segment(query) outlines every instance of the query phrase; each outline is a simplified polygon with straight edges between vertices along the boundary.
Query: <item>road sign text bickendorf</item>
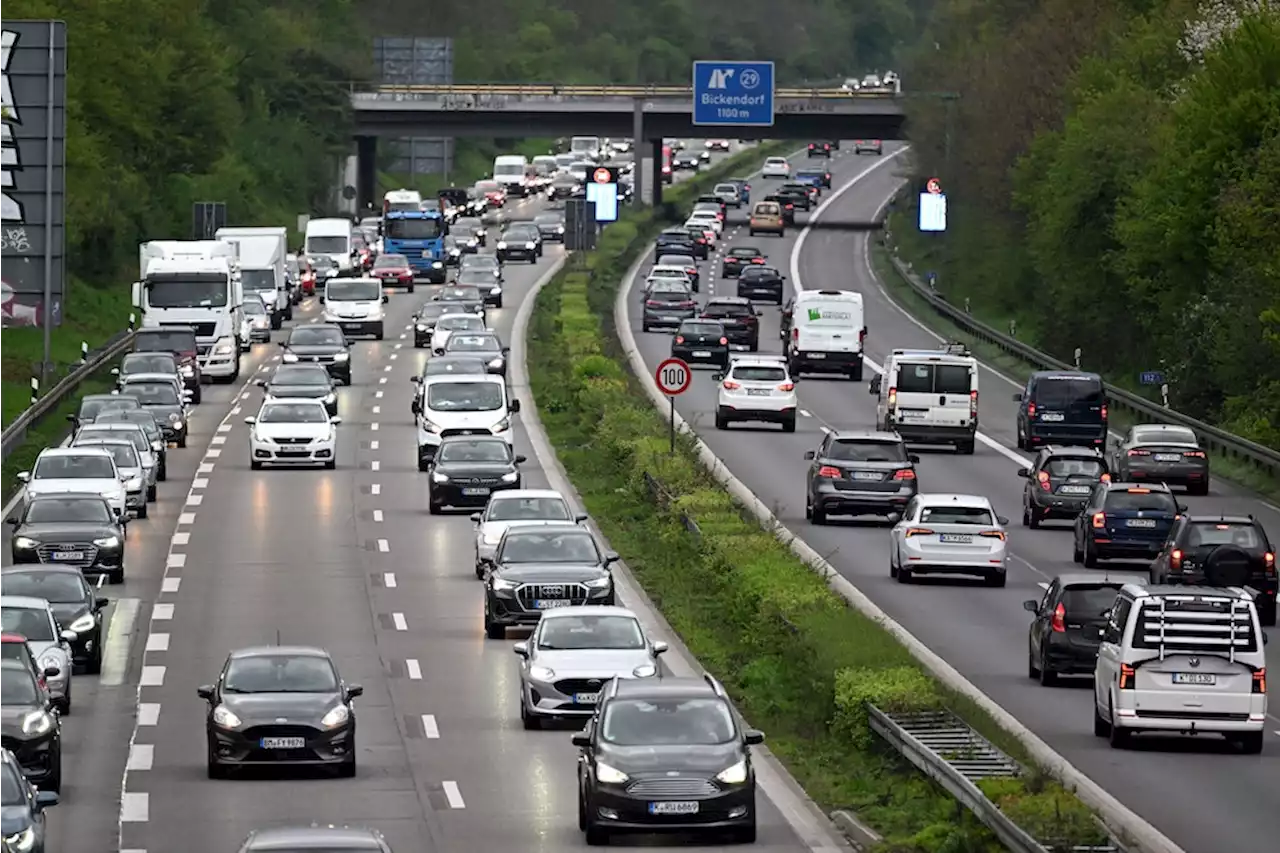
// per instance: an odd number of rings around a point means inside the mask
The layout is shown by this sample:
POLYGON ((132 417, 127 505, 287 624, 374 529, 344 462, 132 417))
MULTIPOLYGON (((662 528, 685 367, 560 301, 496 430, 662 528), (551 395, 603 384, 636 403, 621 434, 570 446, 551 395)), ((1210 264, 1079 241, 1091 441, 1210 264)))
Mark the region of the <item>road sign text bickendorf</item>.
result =
POLYGON ((701 94, 700 102, 705 105, 718 106, 762 106, 766 103, 767 95, 736 95, 716 94, 705 92, 701 94))

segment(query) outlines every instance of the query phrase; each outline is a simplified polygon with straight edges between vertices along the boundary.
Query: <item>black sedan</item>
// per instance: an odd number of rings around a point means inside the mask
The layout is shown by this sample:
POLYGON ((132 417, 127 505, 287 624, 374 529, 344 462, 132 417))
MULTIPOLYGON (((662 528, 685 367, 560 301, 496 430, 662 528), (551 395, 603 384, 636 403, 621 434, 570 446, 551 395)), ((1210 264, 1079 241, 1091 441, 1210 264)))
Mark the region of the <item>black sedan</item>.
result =
POLYGON ((1096 669, 1098 649, 1108 614, 1115 602, 1118 591, 1126 583, 1146 583, 1146 573, 1128 575, 1109 573, 1101 577, 1095 573, 1071 573, 1058 576, 1048 584, 1041 599, 1024 601, 1022 606, 1034 616, 1029 631, 1027 674, 1029 678, 1038 679, 1043 686, 1053 686, 1061 675, 1092 675, 1096 669))
POLYGON ((751 246, 734 246, 724 256, 721 271, 721 278, 731 278, 739 276, 743 270, 751 265, 761 265, 766 263, 766 254, 757 247, 751 246))
POLYGON ((706 252, 700 252, 697 245, 686 229, 681 228, 664 231, 656 237, 654 263, 660 263, 659 259, 664 255, 673 254, 682 254, 701 259, 706 259, 706 252))
POLYGON ((807 147, 807 152, 809 157, 823 157, 830 158, 832 150, 831 142, 810 142, 807 147))
POLYGON ((187 445, 188 431, 188 413, 180 383, 169 378, 157 375, 134 375, 119 392, 120 396, 132 397, 138 400, 140 408, 152 413, 160 427, 165 441, 184 449, 187 445))
POLYGON ((425 348, 430 343, 434 329, 439 317, 454 310, 451 304, 437 301, 433 299, 419 307, 412 317, 413 325, 413 344, 415 348, 425 348))
POLYGON ((547 191, 547 197, 551 200, 563 200, 578 197, 583 188, 581 182, 571 174, 563 173, 553 179, 547 191))
POLYGON ((0 574, 0 594, 16 596, 26 596, 47 600, 51 606, 60 629, 75 632, 78 638, 70 644, 73 662, 91 674, 101 673, 104 640, 103 611, 109 602, 106 597, 97 597, 79 569, 73 566, 51 565, 46 566, 18 566, 6 568, 0 574))
POLYGON ((349 344, 341 328, 333 324, 294 325, 287 339, 280 344, 284 351, 282 359, 285 364, 320 364, 336 379, 348 387, 352 381, 351 353, 349 344))
POLYGON ((363 694, 362 686, 343 683, 327 650, 301 646, 262 646, 233 651, 227 658, 216 684, 198 687, 197 694, 208 702, 206 729, 208 778, 225 778, 230 770, 255 765, 335 768, 340 776, 355 777, 357 764, 355 698, 363 694))
POLYGON ((788 183, 778 188, 776 195, 794 204, 795 209, 808 212, 814 204, 816 188, 804 184, 788 183))
POLYGON ((473 313, 484 316, 485 300, 484 295, 480 289, 473 285, 450 285, 442 288, 433 296, 433 300, 446 305, 448 309, 445 313, 473 313))
POLYGON ((459 265, 463 255, 467 254, 464 241, 453 235, 449 235, 444 238, 443 244, 443 248, 445 263, 447 267, 455 267, 459 265))
POLYGON ((484 623, 488 639, 503 639, 508 627, 537 625, 543 611, 551 608, 578 605, 612 605, 616 603, 616 594, 610 569, 618 555, 602 553, 591 532, 580 526, 566 523, 532 527, 511 527, 505 531, 491 560, 482 560, 485 576, 484 623))
POLYGON ((502 278, 494 274, 495 270, 477 266, 468 266, 459 270, 455 282, 458 287, 473 287, 481 294, 483 304, 490 307, 501 308, 503 304, 503 295, 502 278))
POLYGON ((24 777, 17 760, 6 752, 0 756, 0 787, 3 791, 3 837, 7 840, 6 849, 26 853, 46 853, 46 809, 59 804, 59 793, 39 790, 24 777))
POLYGON ((28 665, 16 660, 4 659, 0 664, 0 734, 3 738, 4 747, 12 752, 26 778, 43 790, 60 792, 62 775, 60 717, 50 709, 48 694, 41 687, 28 665))
POLYGON ((12 558, 15 564, 45 563, 73 567, 76 571, 91 574, 106 574, 113 585, 124 581, 125 528, 108 503, 98 494, 51 493, 29 496, 19 512, 5 520, 13 529, 11 544, 12 558))
POLYGON ((496 247, 496 254, 500 262, 516 259, 535 263, 543 254, 543 240, 538 226, 532 223, 513 223, 502 232, 496 247))
POLYGON ((471 356, 485 359, 490 373, 506 377, 507 370, 507 358, 509 350, 494 333, 467 333, 455 332, 450 335, 442 354, 448 356, 471 356))
POLYGON ((519 467, 525 460, 524 455, 514 455, 511 446, 503 439, 497 437, 456 436, 443 439, 431 466, 428 496, 430 514, 440 514, 444 507, 465 508, 483 507, 494 492, 520 488, 522 480, 519 467))
POLYGON ((1186 427, 1160 424, 1140 424, 1132 427, 1116 449, 1112 452, 1110 466, 1117 479, 1132 482, 1152 482, 1186 486, 1190 494, 1205 495, 1209 494, 1210 479, 1209 460, 1195 433, 1186 427))
POLYGON ((487 245, 487 228, 479 218, 471 217, 458 218, 451 228, 451 233, 456 236, 465 252, 470 253, 477 252, 478 248, 487 245))
POLYGON ((785 276, 773 266, 752 266, 743 270, 737 281, 737 296, 750 300, 766 301, 782 306, 784 299, 784 288, 785 276))
POLYGON ((740 297, 716 297, 707 302, 702 311, 702 318, 718 321, 723 324, 730 346, 755 352, 759 347, 759 313, 753 307, 749 301, 740 297))
POLYGON ((538 228, 544 241, 564 243, 565 237, 565 215, 561 212, 551 211, 538 214, 534 217, 534 223, 538 228))
POLYGON ((319 399, 323 401, 330 416, 337 415, 339 410, 334 380, 325 368, 317 364, 299 364, 282 364, 269 379, 255 381, 258 386, 264 388, 266 396, 276 398, 319 399))
POLYGON ((723 322, 699 319, 681 321, 672 340, 671 353, 672 357, 679 358, 690 364, 711 364, 726 369, 729 364, 729 342, 723 322))

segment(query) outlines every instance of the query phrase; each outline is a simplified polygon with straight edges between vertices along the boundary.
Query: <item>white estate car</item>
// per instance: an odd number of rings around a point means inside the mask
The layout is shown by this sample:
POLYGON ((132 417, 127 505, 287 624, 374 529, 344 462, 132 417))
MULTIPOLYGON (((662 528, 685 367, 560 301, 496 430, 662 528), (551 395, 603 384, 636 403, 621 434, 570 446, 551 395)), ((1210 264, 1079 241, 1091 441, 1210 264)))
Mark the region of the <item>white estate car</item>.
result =
POLYGON ((456 331, 475 332, 484 332, 489 330, 485 323, 485 318, 477 314, 449 313, 439 317, 432 332, 430 346, 433 353, 439 355, 444 352, 447 342, 452 333, 456 331))
POLYGON ((47 448, 41 451, 31 471, 18 473, 18 479, 25 483, 28 495, 53 494, 73 492, 99 494, 109 503, 118 517, 124 518, 126 514, 127 491, 123 475, 116 466, 112 453, 104 448, 90 447, 70 447, 66 448, 47 448))
POLYGON ((761 176, 764 178, 789 178, 792 170, 788 160, 782 157, 772 157, 767 158, 761 170, 761 176))
POLYGON ((336 424, 341 422, 340 416, 330 416, 322 399, 302 398, 272 398, 264 401, 257 416, 245 417, 245 423, 251 425, 249 454, 251 468, 257 470, 266 465, 321 465, 328 470, 336 468, 336 424))
POLYGON ((785 432, 795 432, 798 402, 794 382, 789 373, 785 357, 754 354, 746 355, 731 354, 728 371, 713 375, 719 383, 715 425, 717 429, 726 429, 734 421, 761 421, 781 424, 785 432))
POLYGON ((891 531, 890 575, 902 583, 909 583, 914 576, 928 574, 955 574, 981 577, 991 586, 1002 587, 1006 585, 1007 535, 1005 528, 1009 520, 998 515, 988 499, 981 496, 957 494, 918 494, 910 501, 891 531))
POLYGON ((587 515, 575 515, 566 499, 558 491, 539 489, 519 489, 496 492, 491 496, 483 512, 472 514, 471 519, 476 525, 476 575, 483 578, 482 559, 492 559, 504 532, 509 528, 573 522, 580 523, 587 519, 587 515))

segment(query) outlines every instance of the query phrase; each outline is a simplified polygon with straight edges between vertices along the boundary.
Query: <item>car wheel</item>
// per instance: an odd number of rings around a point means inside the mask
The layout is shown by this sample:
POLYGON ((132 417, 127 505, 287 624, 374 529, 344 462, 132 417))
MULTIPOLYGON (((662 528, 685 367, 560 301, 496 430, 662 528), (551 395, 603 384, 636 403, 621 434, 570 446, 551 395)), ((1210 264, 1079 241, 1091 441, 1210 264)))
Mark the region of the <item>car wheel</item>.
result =
POLYGON ((727 430, 729 425, 729 420, 718 412, 715 417, 715 427, 719 430, 727 430))
POLYGON ((796 430, 796 419, 794 415, 782 423, 783 431, 789 433, 794 433, 796 430))
POLYGON ((1024 502, 1024 505, 1021 518, 1021 524, 1025 527, 1030 527, 1031 511, 1030 507, 1024 502))
POLYGON ((325 470, 336 470, 336 459, 331 459, 326 461, 325 461, 323 466, 325 470))
POLYGON ((1073 535, 1072 558, 1075 563, 1079 564, 1083 562, 1083 552, 1079 546, 1078 542, 1073 535))
POLYGON ((520 710, 521 721, 523 729, 528 730, 540 730, 542 727, 542 720, 538 717, 530 714, 525 704, 521 699, 520 710))
POLYGON ((1032 529, 1038 529, 1041 524, 1041 520, 1036 509, 1032 507, 1027 510, 1028 526, 1032 529))
POLYGON ((411 283, 407 287, 407 293, 411 294, 415 292, 415 284, 411 283))
POLYGON ((428 460, 420 455, 418 459, 417 467, 419 472, 427 472, 429 469, 429 460, 428 460))
POLYGON ((610 842, 610 833, 604 828, 589 820, 585 832, 585 841, 588 846, 608 846, 610 842))
POLYGON ((1027 677, 1030 679, 1038 679, 1040 675, 1040 671, 1036 666, 1034 653, 1028 647, 1027 664, 1027 677))
POLYGON ((1084 546, 1083 559, 1083 565, 1088 568, 1093 568, 1097 566, 1098 560, 1096 549, 1090 542, 1086 541, 1084 546))
POLYGON ((59 749, 52 763, 53 769, 49 776, 38 786, 40 790, 45 790, 61 794, 62 774, 62 768, 61 753, 59 749))
POLYGON ((112 585, 118 585, 124 583, 124 568, 122 565, 120 568, 112 570, 108 572, 108 583, 112 585))
POLYGON ((1093 732, 1095 737, 1109 737, 1111 726, 1107 721, 1103 719, 1097 707, 1096 698, 1094 699, 1094 709, 1093 732))
POLYGON ((503 301, 501 297, 499 297, 496 302, 495 305, 496 308, 501 309, 503 306, 503 301))
POLYGON ((197 383, 193 391, 192 402, 195 404, 199 404, 202 400, 202 391, 201 384, 197 383))
POLYGON ((443 505, 430 499, 429 501, 429 513, 433 515, 441 515, 443 510, 443 505))
POLYGON ((1277 604, 1274 598, 1268 604, 1257 607, 1259 621, 1262 626, 1275 626, 1277 618, 1277 604))
POLYGON ((353 751, 350 758, 339 766, 337 773, 339 778, 354 778, 357 774, 357 760, 353 751))
POLYGON ((145 501, 138 507, 136 515, 138 519, 144 519, 148 517, 149 511, 147 505, 145 501))
POLYGON ((499 640, 505 639, 506 633, 506 627, 500 624, 491 622, 486 618, 485 625, 486 636, 488 639, 499 640))
POLYGON ((1109 726, 1109 742, 1112 749, 1125 749, 1130 745, 1131 735, 1130 730, 1115 725, 1114 703, 1110 705, 1112 723, 1109 726))
POLYGON ((99 637, 95 647, 95 653, 86 664, 86 674, 100 674, 102 667, 102 655, 103 657, 101 637, 99 637))
POLYGON ((1042 651, 1039 667, 1039 682, 1041 686, 1048 687, 1055 686, 1058 682, 1058 675, 1050 669, 1045 655, 1042 651))
POLYGON ((976 448, 976 443, 971 440, 969 441, 965 441, 958 445, 957 450, 960 455, 974 455, 976 448))
POLYGON ((222 765, 216 758, 213 751, 212 746, 209 746, 207 760, 207 778, 215 780, 224 779, 228 777, 227 768, 222 765))
POLYGON ((1207 477, 1204 482, 1190 486, 1188 489, 1189 494, 1200 496, 1208 496, 1210 489, 1210 484, 1207 477))
POLYGON ((828 519, 826 511, 822 509, 819 505, 815 504, 812 508, 810 521, 815 525, 821 526, 826 524, 828 519))
POLYGON ((1237 741, 1241 749, 1244 754, 1259 754, 1263 751, 1264 741, 1264 732, 1259 731, 1244 733, 1238 736, 1237 741))
POLYGON ((889 575, 891 579, 896 579, 898 575, 899 570, 894 560, 892 552, 889 557, 889 575))
POLYGON ((167 464, 162 463, 159 468, 157 475, 157 481, 167 481, 167 464))
POLYGON ((147 502, 155 502, 157 499, 157 487, 154 485, 147 487, 146 498, 147 502))
POLYGON ((251 470, 261 470, 263 466, 261 462, 257 460, 251 460, 250 463, 251 470))
POLYGON ((757 827, 754 815, 749 824, 732 829, 730 836, 733 842, 740 844, 754 844, 757 839, 757 827))
POLYGON ((585 830, 587 826, 587 811, 584 799, 580 790, 578 798, 578 826, 579 830, 585 830))

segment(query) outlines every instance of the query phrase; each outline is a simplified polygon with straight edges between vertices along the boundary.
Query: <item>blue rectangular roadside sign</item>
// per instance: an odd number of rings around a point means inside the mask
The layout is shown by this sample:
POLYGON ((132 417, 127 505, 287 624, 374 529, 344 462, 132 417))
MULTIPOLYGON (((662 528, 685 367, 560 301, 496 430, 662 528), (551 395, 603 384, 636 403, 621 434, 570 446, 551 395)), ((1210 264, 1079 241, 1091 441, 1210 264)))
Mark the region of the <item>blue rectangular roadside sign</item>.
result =
POLYGON ((696 126, 751 126, 770 127, 774 125, 774 63, 761 61, 695 61, 693 65, 693 95, 692 124, 696 126))

